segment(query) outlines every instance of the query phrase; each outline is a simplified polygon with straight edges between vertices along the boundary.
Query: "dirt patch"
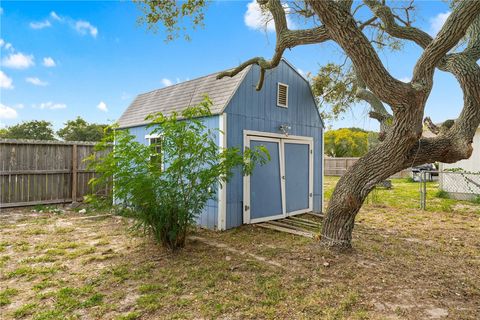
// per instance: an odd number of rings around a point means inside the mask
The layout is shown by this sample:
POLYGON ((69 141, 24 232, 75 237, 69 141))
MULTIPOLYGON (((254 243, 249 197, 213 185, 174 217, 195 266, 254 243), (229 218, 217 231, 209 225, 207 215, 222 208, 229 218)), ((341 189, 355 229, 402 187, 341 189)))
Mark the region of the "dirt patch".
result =
MULTIPOLYGON (((28 210, 3 211, 0 220, 0 318, 51 319, 79 318, 84 319, 211 319, 480 319, 480 216, 475 213, 428 212, 368 205, 360 212, 354 235, 354 250, 348 253, 337 253, 322 249, 316 240, 249 226, 223 232, 197 230, 185 249, 176 254, 171 254, 153 243, 149 238, 129 231, 130 221, 121 217, 111 216, 83 219, 85 215, 69 212, 63 214, 33 213, 28 210)), ((304 219, 318 219, 304 215, 304 219)))

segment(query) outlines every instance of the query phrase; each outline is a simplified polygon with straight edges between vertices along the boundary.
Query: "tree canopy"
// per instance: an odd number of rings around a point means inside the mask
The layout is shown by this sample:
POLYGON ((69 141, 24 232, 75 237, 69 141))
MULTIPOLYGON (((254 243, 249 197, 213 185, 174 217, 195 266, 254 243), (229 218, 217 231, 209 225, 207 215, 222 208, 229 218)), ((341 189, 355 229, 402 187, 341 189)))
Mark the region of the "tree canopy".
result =
POLYGON ((63 128, 57 131, 59 137, 66 141, 100 141, 105 135, 105 129, 109 126, 104 124, 89 123, 80 117, 78 117, 74 120, 70 120, 65 123, 63 128))
POLYGON ((375 132, 371 132, 357 128, 342 128, 340 129, 327 131, 324 136, 324 149, 325 155, 332 157, 360 157, 366 154, 369 149, 375 146, 378 142, 378 134, 375 132))
POLYGON ((46 140, 55 140, 53 127, 52 123, 47 121, 41 120, 33 120, 31 121, 27 121, 5 128, 0 131, 0 138, 13 139, 23 139, 46 140))

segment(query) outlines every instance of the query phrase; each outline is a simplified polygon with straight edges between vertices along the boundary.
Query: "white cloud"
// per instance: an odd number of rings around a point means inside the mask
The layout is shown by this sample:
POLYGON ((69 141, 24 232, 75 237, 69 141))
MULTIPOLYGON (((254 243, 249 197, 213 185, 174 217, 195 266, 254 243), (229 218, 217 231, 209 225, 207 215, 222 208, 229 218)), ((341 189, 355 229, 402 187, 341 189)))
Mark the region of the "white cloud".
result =
POLYGON ((78 33, 82 35, 86 35, 88 34, 95 38, 97 37, 98 33, 98 28, 87 21, 83 20, 77 20, 67 16, 60 16, 55 11, 51 11, 48 18, 46 20, 38 22, 31 22, 30 24, 31 28, 36 29, 40 29, 52 26, 52 23, 56 22, 61 24, 65 24, 74 30, 78 33))
POLYGON ((450 16, 451 12, 451 11, 446 11, 448 12, 441 13, 430 19, 430 34, 434 36, 439 32, 447 19, 450 16))
POLYGON ((49 27, 51 27, 51 24, 49 20, 45 20, 45 21, 36 22, 32 22, 30 23, 30 27, 33 29, 41 29, 49 27))
POLYGON ((53 11, 50 13, 50 17, 55 20, 60 21, 64 21, 64 19, 59 16, 53 11))
POLYGON ((22 104, 17 104, 13 106, 13 108, 18 109, 23 109, 24 107, 24 105, 22 104))
POLYGON ((1 64, 5 67, 17 69, 25 69, 30 67, 34 65, 34 56, 32 55, 28 55, 18 52, 20 53, 14 53, 3 59, 1 64))
POLYGON ((0 39, 0 48, 4 48, 4 49, 13 51, 14 49, 12 45, 10 45, 12 44, 7 42, 3 39, 0 39))
POLYGON ((270 13, 263 12, 256 0, 251 0, 253 1, 247 4, 247 10, 244 16, 244 21, 247 27, 251 29, 257 30, 261 30, 274 31, 275 29, 273 21, 270 13))
POLYGON ((96 37, 98 33, 98 29, 94 26, 89 23, 91 22, 80 20, 79 20, 75 22, 74 28, 76 31, 82 35, 84 35, 88 33, 93 37, 96 38, 96 37))
POLYGON ((45 102, 40 104, 39 106, 35 105, 33 105, 34 108, 43 109, 53 110, 60 109, 64 109, 67 107, 66 104, 56 103, 49 101, 50 102, 45 102))
POLYGON ((411 79, 410 77, 403 77, 398 80, 402 82, 408 83, 412 80, 411 79))
POLYGON ((36 86, 47 86, 48 84, 47 82, 43 81, 38 78, 34 77, 29 77, 25 79, 26 81, 27 82, 32 84, 36 86))
MULTIPOLYGON (((251 2, 247 4, 247 10, 244 16, 244 22, 248 28, 255 30, 261 30, 270 32, 275 31, 275 28, 273 18, 271 14, 268 10, 264 11, 263 12, 256 0, 252 0, 251 2)), ((287 24, 289 28, 294 28, 294 24, 291 20, 287 14, 287 24)), ((283 4, 286 13, 289 13, 290 9, 287 4, 283 4)))
POLYGON ((8 106, 4 105, 0 103, 0 119, 13 119, 17 118, 18 114, 16 110, 8 106))
POLYGON ((13 89, 13 83, 12 79, 7 76, 4 72, 0 70, 0 88, 7 89, 13 89))
POLYGON ((163 78, 162 80, 161 78, 161 82, 165 87, 170 86, 173 84, 173 81, 167 78, 163 78))
POLYGON ((104 112, 108 112, 108 110, 107 106, 105 102, 101 101, 97 106, 98 109, 104 112))
POLYGON ((126 100, 130 99, 130 95, 128 93, 124 92, 122 92, 121 96, 121 100, 126 100))
POLYGON ((44 57, 43 60, 43 65, 46 67, 55 67, 56 65, 56 64, 53 58, 49 57, 44 57))
POLYGON ((14 50, 13 45, 12 47, 11 43, 6 43, 4 47, 6 48, 4 49, 10 50, 14 50))

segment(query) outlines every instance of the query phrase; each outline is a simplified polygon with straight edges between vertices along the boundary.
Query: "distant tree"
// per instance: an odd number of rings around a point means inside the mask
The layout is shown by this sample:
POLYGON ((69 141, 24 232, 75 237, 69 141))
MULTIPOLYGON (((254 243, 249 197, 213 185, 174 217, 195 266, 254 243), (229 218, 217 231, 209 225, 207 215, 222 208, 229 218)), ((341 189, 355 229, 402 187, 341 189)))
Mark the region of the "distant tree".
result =
POLYGON ((65 123, 64 127, 57 131, 59 137, 66 141, 101 141, 105 134, 104 132, 108 125, 101 124, 89 123, 80 117, 78 117, 74 120, 70 120, 65 123))
POLYGON ((6 134, 7 136, 8 130, 6 128, 0 128, 0 138, 5 138, 6 134))
POLYGON ((344 128, 336 130, 330 130, 326 132, 324 137, 325 149, 325 154, 332 157, 359 157, 364 155, 368 150, 368 132, 354 128, 344 128))
POLYGON ((24 122, 5 128, 0 131, 0 137, 8 139, 24 139, 47 140, 56 140, 54 136, 53 126, 51 122, 42 120, 33 120, 24 122))

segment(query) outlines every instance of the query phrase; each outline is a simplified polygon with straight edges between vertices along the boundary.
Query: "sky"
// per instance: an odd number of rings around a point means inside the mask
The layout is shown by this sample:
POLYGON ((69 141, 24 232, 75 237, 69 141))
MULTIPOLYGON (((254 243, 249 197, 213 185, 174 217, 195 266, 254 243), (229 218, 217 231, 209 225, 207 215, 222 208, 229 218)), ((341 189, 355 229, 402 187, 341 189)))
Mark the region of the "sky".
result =
MULTIPOLYGON (((55 129, 59 129, 66 121, 80 116, 90 122, 101 123, 111 123, 118 119, 137 94, 233 67, 254 56, 272 57, 275 43, 275 33, 271 24, 265 28, 264 21, 255 1, 215 1, 207 8, 204 28, 189 32, 191 40, 187 41, 182 38, 165 43, 165 34, 161 29, 155 34, 136 21, 141 14, 135 4, 125 1, 44 2, 2 1, 0 13, 0 127, 10 126, 23 121, 34 120, 47 120, 52 122, 55 129)), ((462 94, 457 82, 450 74, 436 71, 433 90, 427 104, 425 113, 437 122, 457 117, 462 107, 462 94)), ((340 49, 330 42, 322 44, 297 47, 286 52, 284 56, 303 74, 316 73, 321 65, 343 60, 340 49)), ((422 52, 414 44, 407 44, 402 52, 381 52, 380 57, 392 75, 403 81, 409 81, 416 61, 422 52)), ((441 27, 449 13, 448 5, 442 1, 417 1, 416 26, 434 35, 441 27)), ((377 122, 368 118, 368 107, 361 103, 355 106, 340 120, 327 123, 333 128, 354 126, 372 130, 378 130, 377 122)), ((303 28, 300 22, 289 19, 290 28, 303 28)))

